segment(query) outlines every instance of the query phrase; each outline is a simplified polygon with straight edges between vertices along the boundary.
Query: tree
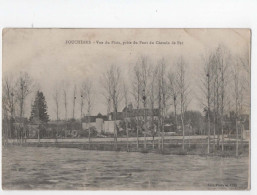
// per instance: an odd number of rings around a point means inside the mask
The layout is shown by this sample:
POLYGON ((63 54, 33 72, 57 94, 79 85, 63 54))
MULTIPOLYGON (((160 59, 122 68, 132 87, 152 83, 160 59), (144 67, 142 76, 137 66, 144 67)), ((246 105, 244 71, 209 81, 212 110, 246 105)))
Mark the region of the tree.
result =
POLYGON ((54 99, 55 107, 56 116, 56 120, 59 121, 60 117, 59 119, 59 114, 60 100, 60 93, 58 88, 57 86, 54 90, 53 99, 54 99))
POLYGON ((55 86, 54 93, 53 92, 53 97, 55 105, 55 109, 56 115, 57 125, 56 130, 57 128, 56 137, 56 141, 57 143, 57 138, 59 134, 59 125, 58 123, 60 119, 59 112, 60 114, 60 91, 59 86, 55 86))
POLYGON ((145 57, 141 57, 139 60, 140 73, 141 79, 141 90, 142 88, 141 94, 144 111, 144 115, 143 119, 144 123, 144 149, 146 149, 146 142, 147 126, 146 128, 147 120, 146 112, 147 100, 148 100, 147 97, 149 93, 148 88, 149 83, 150 69, 149 62, 147 58, 145 57))
POLYGON ((156 80, 157 82, 156 76, 158 72, 158 69, 156 67, 150 66, 150 74, 149 72, 150 76, 148 77, 150 77, 149 94, 149 100, 151 111, 151 126, 152 130, 153 144, 153 149, 155 148, 154 139, 156 133, 155 130, 156 130, 154 122, 154 110, 156 99, 156 80))
POLYGON ((187 83, 186 76, 186 71, 185 67, 186 65, 184 59, 181 57, 180 57, 177 62, 177 68, 178 66, 177 72, 178 78, 177 76, 178 93, 180 97, 180 114, 182 126, 183 140, 182 147, 184 151, 184 143, 185 131, 184 118, 184 114, 188 105, 188 99, 189 87, 187 83))
POLYGON ((24 72, 20 72, 20 74, 17 83, 16 94, 19 105, 20 117, 21 119, 24 115, 24 106, 27 96, 32 92, 33 86, 33 82, 31 78, 28 74, 29 73, 24 72))
POLYGON ((15 114, 15 108, 17 100, 15 92, 15 88, 14 81, 12 78, 12 75, 8 75, 3 78, 3 83, 2 106, 3 126, 3 132, 4 144, 8 142, 8 137, 13 137, 14 135, 14 129, 13 125, 15 114))
MULTIPOLYGON (((221 126, 222 142, 222 151, 224 151, 224 117, 225 105, 225 101, 227 98, 227 94, 228 76, 228 66, 230 59, 230 55, 228 51, 224 48, 222 47, 218 47, 216 51, 216 54, 218 66, 218 73, 220 76, 220 94, 218 94, 216 95, 220 96, 220 122, 221 126)), ((217 100, 219 100, 218 97, 217 100)))
POLYGON ((76 85, 74 85, 73 94, 73 106, 72 119, 75 119, 75 113, 76 99, 76 94, 77 92, 76 85))
POLYGON ((144 114, 143 116, 139 116, 139 114, 136 114, 137 126, 137 148, 138 150, 139 142, 138 136, 139 134, 139 127, 140 119, 143 118, 143 128, 140 128, 144 130, 144 148, 146 148, 146 135, 148 132, 147 125, 147 115, 146 110, 147 104, 149 101, 148 97, 150 96, 151 80, 150 81, 151 72, 151 68, 148 57, 142 56, 140 57, 139 57, 134 67, 133 66, 132 86, 132 93, 134 97, 137 110, 139 110, 140 106, 141 105, 142 105, 144 110, 144 114))
MULTIPOLYGON (((166 113, 166 104, 168 96, 167 95, 167 89, 166 72, 166 65, 164 59, 162 59, 159 61, 158 68, 158 96, 159 114, 159 119, 158 132, 159 136, 161 131, 161 148, 163 151, 164 147, 164 120, 166 113)), ((160 144, 158 141, 158 143, 160 149, 160 144)))
POLYGON ((80 99, 81 97, 80 106, 80 112, 81 126, 81 130, 82 128, 82 120, 83 116, 84 102, 84 93, 82 87, 80 90, 80 99))
MULTIPOLYGON (((24 72, 20 72, 20 74, 17 81, 16 88, 16 96, 18 101, 20 114, 19 115, 19 116, 22 121, 22 125, 23 127, 25 122, 23 121, 24 113, 25 113, 24 106, 28 96, 32 91, 34 86, 33 85, 33 81, 31 77, 30 77, 28 73, 24 72)), ((24 135, 24 131, 23 133, 24 128, 21 128, 19 134, 23 136, 20 137, 23 141, 23 137, 25 135, 25 141, 26 141, 27 129, 25 129, 25 133, 24 135)))
POLYGON ((128 114, 127 116, 128 104, 128 87, 124 81, 123 82, 123 94, 125 105, 125 118, 124 116, 125 120, 125 128, 127 139, 127 151, 129 151, 129 144, 128 139, 129 137, 127 120, 128 114))
POLYGON ((87 121, 86 121, 88 124, 89 134, 88 138, 89 136, 89 143, 90 141, 90 137, 91 133, 89 125, 91 121, 90 120, 91 111, 92 111, 94 97, 95 93, 93 87, 93 82, 92 84, 91 80, 88 79, 86 80, 82 83, 82 94, 85 99, 86 103, 87 113, 87 121))
POLYGON ((212 128, 213 126, 214 143, 213 141, 214 150, 216 147, 215 135, 218 135, 217 143, 219 149, 220 137, 220 133, 222 137, 222 152, 224 149, 224 118, 228 97, 230 93, 228 93, 228 86, 231 74, 228 74, 228 66, 232 59, 230 53, 224 46, 220 45, 217 48, 209 53, 204 60, 204 64, 205 66, 204 71, 204 75, 206 75, 205 79, 202 79, 202 91, 204 94, 205 100, 207 100, 206 104, 203 104, 206 109, 205 109, 208 120, 208 154, 210 151, 210 134, 211 122, 213 123, 212 128))
POLYGON ((104 88, 104 94, 105 98, 109 100, 110 99, 112 104, 114 115, 114 139, 116 150, 117 148, 117 127, 116 120, 117 116, 118 106, 120 102, 122 97, 121 96, 122 89, 121 82, 121 75, 120 68, 115 65, 111 65, 109 69, 103 74, 102 79, 102 84, 104 88))
POLYGON ((211 85, 213 94, 211 96, 213 104, 213 135, 214 139, 213 146, 213 151, 215 151, 216 141, 216 135, 218 118, 219 106, 219 76, 218 69, 217 56, 215 51, 214 50, 213 59, 213 63, 211 65, 211 70, 213 77, 212 83, 211 85))
MULTIPOLYGON (((141 87, 142 87, 141 84, 140 66, 138 63, 134 66, 133 70, 132 83, 132 93, 134 97, 137 110, 139 110, 140 106, 140 102, 141 90, 142 92, 141 87)), ((139 147, 139 136, 138 138, 139 132, 139 116, 136 116, 136 126, 137 142, 137 150, 139 147)))
POLYGON ((170 71, 168 75, 169 87, 168 87, 170 90, 170 95, 173 102, 174 111, 175 117, 175 128, 177 132, 177 126, 178 122, 177 117, 177 106, 178 90, 177 82, 176 72, 174 72, 170 71))
POLYGON ((63 98, 65 113, 65 120, 67 121, 68 120, 67 115, 67 111, 68 113, 67 109, 68 105, 67 98, 67 93, 65 89, 63 89, 63 98))
POLYGON ((204 68, 202 69, 204 70, 201 77, 200 76, 201 82, 200 89, 201 89, 204 99, 200 101, 204 107, 204 110, 206 114, 208 126, 208 135, 207 152, 209 155, 210 151, 210 143, 211 125, 211 109, 213 86, 212 88, 213 80, 213 71, 212 67, 215 59, 214 56, 213 52, 207 54, 203 59, 204 68))
POLYGON ((49 121, 49 117, 47 113, 47 103, 44 96, 43 92, 39 91, 38 90, 35 98, 34 103, 32 106, 31 115, 30 117, 30 121, 38 121, 38 120, 43 123, 47 123, 49 121))
POLYGON ((68 118, 68 94, 67 96, 68 92, 69 82, 65 81, 62 81, 62 85, 60 93, 61 93, 62 97, 62 102, 64 107, 65 115, 64 113, 64 118, 67 122, 68 118))
POLYGON ((244 82, 242 82, 242 78, 240 72, 240 63, 237 59, 233 68, 233 73, 234 93, 235 111, 235 117, 236 135, 236 156, 238 156, 238 151, 239 133, 239 123, 239 118, 241 114, 243 99, 244 90, 245 90, 244 86, 244 82))

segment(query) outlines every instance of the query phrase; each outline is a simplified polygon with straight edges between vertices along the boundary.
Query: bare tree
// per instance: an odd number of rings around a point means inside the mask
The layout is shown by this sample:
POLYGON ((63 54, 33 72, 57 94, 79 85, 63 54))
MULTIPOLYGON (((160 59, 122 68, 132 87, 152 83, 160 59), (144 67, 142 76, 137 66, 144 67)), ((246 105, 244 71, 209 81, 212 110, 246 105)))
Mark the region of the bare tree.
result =
POLYGON ((16 102, 17 100, 15 96, 15 91, 14 80, 13 80, 11 75, 9 76, 5 76, 3 79, 3 87, 2 102, 3 120, 4 118, 3 125, 3 132, 4 144, 8 143, 8 137, 12 137, 13 135, 12 123, 13 118, 14 120, 16 102))
POLYGON ((158 69, 152 66, 150 66, 150 78, 149 95, 149 100, 151 111, 151 123, 152 129, 153 145, 153 150, 155 147, 154 139, 155 135, 155 131, 154 116, 155 112, 154 114, 154 108, 156 100, 156 80, 157 82, 156 76, 158 72, 158 69))
POLYGON ((67 115, 68 111, 67 109, 68 107, 67 94, 67 93, 66 89, 63 89, 63 98, 65 113, 65 118, 66 122, 68 119, 67 115))
POLYGON ((149 79, 150 73, 149 62, 147 58, 145 57, 141 57, 139 60, 140 73, 141 77, 141 85, 142 93, 141 91, 142 100, 144 111, 144 115, 143 119, 144 123, 144 147, 146 150, 146 143, 147 125, 147 115, 146 111, 147 101, 147 97, 149 93, 148 92, 149 79))
POLYGON ((80 112, 81 126, 81 130, 82 128, 82 121, 83 115, 84 101, 84 93, 82 87, 80 90, 80 99, 81 97, 80 106, 80 112))
POLYGON ((62 101, 64 108, 64 118, 67 122, 68 118, 68 92, 69 82, 68 82, 64 80, 63 82, 62 80, 62 86, 60 92, 61 97, 62 95, 62 101))
POLYGON ((22 117, 24 116, 24 107, 27 96, 32 92, 33 86, 33 82, 31 78, 28 74, 29 73, 24 72, 20 72, 19 78, 18 78, 16 87, 17 85, 16 91, 17 97, 19 104, 19 109, 20 113, 19 116, 22 117))
POLYGON ((238 59, 237 59, 233 68, 233 74, 234 92, 234 96, 235 110, 235 114, 236 122, 235 120, 236 132, 236 156, 238 156, 239 136, 239 121, 241 114, 243 99, 243 95, 245 90, 244 83, 245 82, 242 82, 243 77, 241 77, 240 70, 240 63, 238 59))
POLYGON ((180 97, 180 114, 182 126, 183 139, 182 146, 183 151, 184 149, 185 129, 184 120, 184 114, 186 110, 188 102, 188 95, 189 87, 186 78, 186 67, 185 69, 186 64, 183 58, 181 57, 180 57, 177 62, 177 67, 178 67, 177 71, 178 78, 177 76, 178 93, 180 97))
MULTIPOLYGON (((166 113, 166 106, 167 96, 167 89, 166 74, 166 65, 164 59, 162 59, 159 61, 158 68, 158 96, 159 114, 159 118, 158 133, 160 134, 161 131, 161 148, 163 151, 164 147, 164 121, 166 113)), ((159 147, 160 149, 160 146, 159 147)))
MULTIPOLYGON (((24 113, 25 112, 24 108, 26 100, 29 94, 32 92, 33 88, 33 83, 32 79, 29 75, 28 73, 24 72, 20 72, 20 74, 17 81, 16 88, 16 94, 19 105, 19 111, 20 111, 19 115, 22 121, 23 121, 24 113)), ((20 132, 21 136, 21 140, 22 138, 23 140, 24 132, 20 132)), ((26 131, 25 133, 25 142, 26 140, 26 131)))
POLYGON ((204 60, 204 76, 202 80, 202 84, 201 89, 204 95, 206 103, 203 103, 207 115, 208 121, 208 147, 207 152, 210 153, 210 145, 211 123, 211 119, 210 114, 212 111, 213 123, 213 134, 214 138, 213 145, 213 150, 215 150, 216 142, 216 136, 217 134, 217 143, 219 149, 220 139, 220 133, 222 137, 222 152, 224 149, 224 115, 229 94, 227 87, 229 82, 230 76, 228 73, 228 64, 230 63, 231 59, 229 51, 223 46, 219 45, 217 48, 208 54, 206 56, 204 60))
POLYGON ((128 94, 128 87, 124 81, 123 82, 123 93, 125 105, 125 118, 124 116, 125 122, 125 129, 127 137, 127 151, 129 151, 129 142, 128 140, 129 136, 127 124, 128 112, 127 114, 128 108, 128 97, 129 99, 128 94))
POLYGON ((91 124, 90 118, 93 106, 93 103, 95 92, 93 88, 93 82, 92 84, 91 80, 87 79, 82 83, 82 92, 83 96, 85 99, 86 103, 87 115, 86 120, 87 118, 86 124, 87 122, 87 126, 89 130, 89 142, 91 141, 91 137, 90 122, 91 124))
POLYGON ((250 94, 251 90, 251 79, 250 81, 251 68, 249 60, 249 54, 247 51, 247 53, 242 56, 243 57, 238 57, 238 61, 240 69, 242 66, 242 69, 241 76, 245 91, 245 94, 243 102, 244 106, 250 108, 251 106, 250 101, 251 103, 251 98, 250 94))
POLYGON ((57 143, 57 140, 59 132, 59 127, 58 123, 60 118, 59 114, 60 112, 59 108, 60 110, 60 95, 59 86, 55 86, 53 96, 54 103, 55 105, 55 109, 57 124, 56 140, 57 143))
MULTIPOLYGON (((140 70, 140 66, 138 63, 134 66, 133 70, 132 91, 132 93, 134 97, 137 110, 139 110, 140 106, 140 98, 142 89, 141 88, 141 77, 140 70)), ((137 142, 137 150, 139 147, 139 136, 138 138, 139 130, 139 116, 136 116, 136 120, 137 124, 136 126, 137 142)))
POLYGON ((107 69, 106 73, 103 74, 102 79, 102 83, 105 90, 105 97, 110 99, 112 103, 114 115, 114 137, 115 147, 117 150, 117 126, 116 122, 117 118, 118 106, 120 102, 122 97, 121 96, 122 89, 121 82, 121 75, 120 68, 114 65, 113 65, 108 69, 107 69))
POLYGON ((144 141, 144 147, 146 150, 146 134, 148 133, 147 124, 147 102, 149 101, 147 97, 149 96, 150 88, 149 86, 150 82, 150 69, 149 60, 146 56, 142 56, 140 57, 139 57, 137 62, 133 70, 132 92, 134 97, 137 109, 139 112, 140 106, 141 105, 143 105, 144 112, 143 116, 142 116, 138 116, 141 114, 136 113, 137 127, 137 147, 138 149, 139 141, 138 137, 139 127, 139 123, 140 117, 144 118, 143 119, 144 141))
POLYGON ((15 108, 15 104, 16 98, 14 98, 15 92, 15 88, 13 79, 10 77, 7 76, 3 78, 3 109, 5 109, 9 114, 12 118, 14 116, 15 108))
POLYGON ((212 88, 211 90, 212 76, 211 68, 213 57, 211 53, 207 58, 204 63, 205 63, 205 73, 204 78, 202 84, 203 82, 203 88, 207 102, 207 109, 205 111, 207 112, 208 128, 208 141, 207 152, 209 155, 210 151, 210 140, 211 126, 210 117, 210 113, 211 107, 210 109, 211 103, 211 98, 212 88))
POLYGON ((225 101, 227 98, 227 92, 228 76, 229 78, 228 71, 228 64, 230 60, 230 55, 228 51, 223 47, 218 47, 216 51, 217 64, 218 68, 217 73, 219 75, 220 79, 220 86, 219 84, 220 89, 220 93, 217 92, 217 96, 220 98, 217 98, 217 102, 220 101, 219 105, 220 107, 220 119, 222 139, 222 151, 224 151, 224 115, 225 105, 225 101))
POLYGON ((177 132, 177 126, 178 122, 177 117, 177 106, 178 102, 177 104, 178 92, 178 86, 176 80, 177 82, 176 72, 172 72, 171 70, 168 75, 169 87, 172 101, 174 102, 172 103, 174 108, 175 122, 175 128, 177 132))
POLYGON ((217 111, 218 104, 217 97, 218 99, 218 94, 217 92, 219 88, 218 84, 219 80, 219 75, 217 69, 217 61, 215 53, 213 57, 213 62, 211 67, 211 71, 213 76, 213 83, 211 85, 213 94, 211 96, 213 104, 213 141, 214 139, 213 146, 213 151, 215 151, 216 139, 216 129, 217 117, 218 109, 217 111))
MULTIPOLYGON (((62 80, 62 86, 60 90, 60 94, 62 101, 61 105, 62 104, 64 108, 64 119, 66 124, 66 128, 65 128, 67 131, 68 127, 68 92, 69 84, 68 82, 64 80, 63 82, 62 80)), ((66 137, 66 133, 65 131, 65 135, 66 137)))
POLYGON ((59 87, 56 86, 54 90, 53 99, 54 99, 55 107, 56 119, 58 122, 60 118, 59 114, 60 112, 59 108, 60 110, 60 94, 59 87))
MULTIPOLYGON (((249 51, 240 57, 238 57, 239 65, 240 69, 242 66, 242 70, 240 75, 242 88, 244 93, 242 95, 241 93, 239 111, 242 115, 243 113, 244 112, 248 114, 251 106, 251 82, 250 78, 251 68, 249 60, 250 56, 249 55, 249 51)), ((242 118, 242 116, 240 121, 241 137, 241 146, 243 146, 243 143, 244 123, 246 120, 246 118, 242 118)))
POLYGON ((74 85, 73 94, 73 106, 72 119, 75 119, 75 113, 76 99, 76 94, 77 92, 76 85, 74 85))

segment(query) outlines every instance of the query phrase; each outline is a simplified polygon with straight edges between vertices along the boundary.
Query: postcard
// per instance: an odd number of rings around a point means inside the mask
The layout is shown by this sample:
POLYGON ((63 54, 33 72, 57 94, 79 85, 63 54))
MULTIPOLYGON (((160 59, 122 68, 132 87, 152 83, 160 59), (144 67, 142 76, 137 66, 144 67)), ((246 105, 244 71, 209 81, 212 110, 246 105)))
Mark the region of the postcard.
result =
POLYGON ((251 103, 251 64, 250 60, 251 36, 251 29, 113 29, 4 28, 2 34, 3 45, 2 92, 2 186, 3 190, 250 190, 251 186, 250 154, 251 126, 250 128, 251 103))

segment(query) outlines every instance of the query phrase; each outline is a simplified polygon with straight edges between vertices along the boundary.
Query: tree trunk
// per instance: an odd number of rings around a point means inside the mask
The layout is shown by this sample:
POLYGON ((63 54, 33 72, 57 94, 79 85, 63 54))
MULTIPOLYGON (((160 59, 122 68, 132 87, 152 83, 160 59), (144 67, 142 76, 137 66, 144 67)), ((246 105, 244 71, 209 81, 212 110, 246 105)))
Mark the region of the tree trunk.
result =
POLYGON ((162 122, 162 126, 161 124, 162 132, 162 136, 161 134, 162 138, 162 152, 164 149, 164 132, 163 119, 162 122))
POLYGON ((182 147, 183 151, 185 149, 184 146, 185 133, 184 130, 184 123, 182 113, 181 115, 182 129, 183 136, 182 147))
POLYGON ((243 150, 243 136, 244 130, 244 126, 245 125, 241 124, 240 125, 241 129, 240 127, 241 131, 241 147, 243 150))
POLYGON ((224 132, 223 121, 223 117, 222 115, 221 124, 222 138, 222 151, 224 151, 224 132))
POLYGON ((214 139, 213 144, 213 153, 215 151, 216 141, 216 123, 215 125, 216 121, 215 119, 214 121, 213 134, 213 141, 214 139))
MULTIPOLYGON (((127 124, 126 120, 125 122, 125 126, 127 135, 127 151, 129 151, 129 139, 128 141, 129 138, 127 124)), ((126 115, 127 115, 127 114, 126 113, 126 115)))
POLYGON ((238 121, 237 123, 237 117, 236 119, 236 157, 238 157, 238 123, 237 125, 238 121))
POLYGON ((89 133, 89 145, 91 142, 91 130, 89 126, 88 125, 89 133))
POLYGON ((88 125, 87 125, 89 132, 88 138, 89 140, 89 148, 91 144, 91 135, 90 122, 91 122, 90 119, 90 114, 88 111, 88 117, 87 121, 88 125))
POLYGON ((38 143, 40 143, 40 129, 38 129, 38 143))
POLYGON ((161 147, 160 142, 160 127, 161 123, 160 125, 161 121, 160 123, 160 118, 159 116, 158 125, 158 149, 160 150, 161 147))
POLYGON ((189 145, 189 150, 191 146, 190 139, 190 133, 189 131, 188 139, 189 145))
POLYGON ((207 152, 209 155, 210 151, 210 122, 209 109, 208 112, 208 141, 207 152))
POLYGON ((117 112, 115 108, 115 112, 114 125, 114 131, 115 137, 114 135, 115 146, 115 150, 117 150, 117 131, 116 120, 116 116, 117 112))
POLYGON ((146 149, 146 133, 144 133, 144 149, 146 149))
POLYGON ((176 101, 174 101, 174 105, 175 119, 175 124, 176 122, 175 127, 176 133, 177 131, 177 125, 178 123, 177 118, 176 105, 176 101))
POLYGON ((155 148, 154 137, 153 135, 153 150, 155 148))
MULTIPOLYGON (((147 123, 146 118, 146 107, 145 98, 144 101, 144 132, 145 130, 144 135, 144 149, 146 149, 146 121, 147 123)), ((145 95, 144 94, 144 96, 145 96, 145 95)))
POLYGON ((137 121, 137 128, 136 126, 137 130, 137 150, 139 147, 139 135, 138 137, 139 129, 138 118, 136 119, 137 121))

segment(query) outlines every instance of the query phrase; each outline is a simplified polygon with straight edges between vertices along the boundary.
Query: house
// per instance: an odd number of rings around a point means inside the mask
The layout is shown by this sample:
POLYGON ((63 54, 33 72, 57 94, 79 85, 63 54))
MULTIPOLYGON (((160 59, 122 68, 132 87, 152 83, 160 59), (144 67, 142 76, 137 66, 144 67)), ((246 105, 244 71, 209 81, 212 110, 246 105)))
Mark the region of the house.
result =
POLYGON ((155 120, 158 118, 159 114, 159 109, 141 109, 143 108, 138 109, 134 109, 132 105, 133 104, 130 104, 121 111, 123 112, 111 112, 106 115, 102 115, 101 113, 95 116, 85 116, 82 120, 82 129, 85 130, 89 128, 90 127, 95 127, 98 133, 104 132, 107 133, 114 133, 115 127, 115 126, 120 127, 120 122, 124 120, 130 121, 132 118, 136 118, 139 117, 141 121, 145 117, 149 120, 153 118, 155 120))
MULTIPOLYGON (((150 108, 143 109, 145 108, 135 109, 133 108, 132 104, 130 104, 121 111, 123 112, 117 112, 116 116, 116 120, 121 120, 128 119, 128 120, 132 118, 140 117, 144 117, 145 116, 149 119, 153 117, 155 121, 157 118, 158 120, 159 113, 159 109, 148 109, 150 108)), ((114 112, 112 112, 108 114, 109 121, 110 120, 115 120, 115 116, 114 112)))
POLYGON ((107 121, 107 116, 105 116, 100 113, 98 115, 94 116, 85 116, 82 120, 82 129, 85 130, 90 128, 91 127, 95 127, 97 131, 97 132, 101 133, 104 129, 104 121, 107 121))
MULTIPOLYGON (((114 132, 115 122, 116 120, 116 125, 119 127, 120 122, 124 120, 128 121, 128 122, 133 118, 138 118, 143 121, 145 116, 149 122, 150 119, 157 120, 159 115, 159 109, 150 109, 148 108, 144 109, 142 108, 138 109, 134 109, 131 103, 123 109, 122 112, 117 112, 116 114, 113 112, 108 113, 108 121, 104 121, 105 125, 104 126, 104 131, 109 133, 114 132)), ((148 126, 151 124, 147 125, 148 126)))

